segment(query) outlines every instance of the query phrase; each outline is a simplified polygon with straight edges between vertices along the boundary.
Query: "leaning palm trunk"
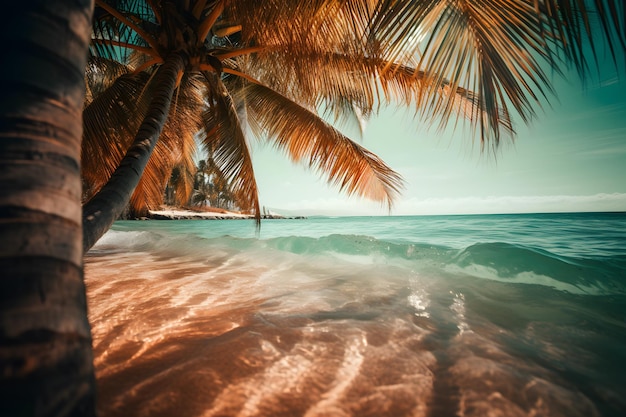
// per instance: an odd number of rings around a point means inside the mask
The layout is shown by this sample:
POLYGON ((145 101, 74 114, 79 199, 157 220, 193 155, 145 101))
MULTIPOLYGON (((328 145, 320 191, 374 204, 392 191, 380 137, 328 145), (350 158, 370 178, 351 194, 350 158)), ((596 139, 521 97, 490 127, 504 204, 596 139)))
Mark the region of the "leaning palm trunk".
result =
POLYGON ((83 76, 91 26, 92 3, 88 0, 11 2, 6 11, 8 18, 0 29, 0 43, 6 47, 0 71, 0 221, 0 416, 89 416, 95 414, 95 383, 93 371, 90 328, 87 317, 82 254, 80 156, 82 132, 81 115, 84 97, 83 76))
POLYGON ((163 65, 159 68, 156 80, 157 90, 151 102, 147 113, 130 148, 109 180, 96 195, 91 198, 83 207, 83 247, 85 252, 89 250, 121 214, 128 203, 142 175, 157 142, 167 118, 175 89, 178 75, 184 68, 184 61, 181 55, 173 52, 167 59, 163 65))

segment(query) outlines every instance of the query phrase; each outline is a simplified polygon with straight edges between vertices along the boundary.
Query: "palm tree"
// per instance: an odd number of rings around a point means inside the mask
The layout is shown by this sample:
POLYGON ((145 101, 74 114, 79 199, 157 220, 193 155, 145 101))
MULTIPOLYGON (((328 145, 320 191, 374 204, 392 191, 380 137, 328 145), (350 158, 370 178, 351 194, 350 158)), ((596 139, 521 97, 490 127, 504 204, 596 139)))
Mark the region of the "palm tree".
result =
POLYGON ((194 181, 194 188, 192 198, 192 204, 200 206, 205 206, 208 202, 211 207, 217 208, 232 209, 236 206, 242 208, 246 206, 245 203, 237 202, 237 196, 231 191, 231 186, 213 159, 211 154, 209 154, 208 163, 206 159, 199 161, 194 181))
MULTIPOLYGON (((120 171, 85 207, 85 246, 86 250, 111 224, 125 200, 134 187, 166 122, 171 101, 192 120, 191 127, 203 126, 203 145, 216 149, 216 161, 241 196, 260 217, 256 184, 249 151, 247 130, 270 141, 297 162, 308 164, 349 194, 356 194, 391 204, 401 185, 401 178, 374 155, 339 132, 320 117, 320 108, 336 121, 355 120, 372 115, 380 105, 396 101, 412 106, 429 123, 445 124, 462 116, 478 132, 482 144, 497 145, 502 137, 513 133, 510 114, 514 109, 525 122, 531 119, 541 98, 551 90, 543 64, 558 71, 563 61, 573 63, 583 76, 587 71, 586 43, 594 38, 590 15, 594 15, 609 36, 617 29, 622 48, 624 44, 624 28, 619 18, 622 5, 614 1, 520 0, 516 1, 434 0, 413 1, 403 0, 290 1, 270 0, 266 1, 190 0, 96 0, 92 54, 96 58, 122 61, 136 77, 146 70, 151 76, 140 97, 150 97, 153 88, 159 99, 150 105, 156 114, 147 116, 134 145, 120 166, 120 171), (191 104, 175 97, 191 89, 203 97, 202 104, 191 104)), ((96 149, 106 150, 112 138, 101 134, 96 149)), ((159 176, 148 169, 154 183, 166 181, 171 171, 159 176)), ((123 153, 117 151, 113 158, 105 158, 111 166, 117 166, 123 153)), ((156 158, 168 162, 168 156, 157 149, 156 158)), ((163 169, 168 163, 156 164, 163 169)))
MULTIPOLYGON (((591 24, 599 21, 611 48, 624 48, 624 6, 620 1, 524 0, 401 0, 289 1, 262 1, 111 1, 97 0, 96 23, 104 25, 91 41, 113 54, 131 50, 138 56, 130 74, 120 80, 139 87, 144 69, 147 77, 133 105, 145 109, 135 138, 115 172, 85 206, 84 226, 103 231, 119 206, 123 208, 142 173, 167 118, 194 106, 175 106, 177 85, 199 82, 206 90, 202 125, 208 142, 216 144, 222 165, 250 201, 255 201, 255 189, 242 120, 255 132, 262 133, 293 157, 321 170, 347 191, 366 194, 388 201, 398 186, 398 179, 381 161, 322 121, 316 113, 323 106, 340 120, 374 112, 379 102, 397 98, 436 120, 445 120, 455 111, 466 117, 485 143, 497 143, 509 129, 509 108, 519 112, 525 121, 534 114, 533 103, 551 88, 540 62, 557 69, 561 61, 571 62, 584 75, 587 71, 588 40, 597 38, 591 24)), ((0 410, 3 415, 93 415, 94 385, 82 273, 79 160, 81 151, 80 111, 83 107, 83 76, 91 16, 90 1, 35 1, 4 4, 3 9, 10 17, 0 29, 4 63, 0 68, 0 264, 3 274, 0 291, 0 410)), ((86 247, 99 235, 89 230, 86 247)), ((105 141, 102 152, 117 145, 105 141)), ((101 103, 114 90, 105 89, 101 103)))
POLYGON ((81 118, 84 96, 83 77, 90 34, 91 8, 90 1, 34 2, 12 2, 4 11, 9 17, 0 30, 0 42, 5 47, 0 72, 0 263, 1 276, 0 283, 0 416, 94 416, 94 383, 90 328, 87 318, 85 289, 83 279, 80 164, 81 118))
MULTIPOLYGON (((227 84, 238 85, 239 89, 246 86, 236 80, 229 80, 222 74, 234 74, 248 80, 254 80, 237 70, 236 59, 238 55, 254 52, 257 48, 239 44, 233 47, 217 47, 216 43, 230 42, 230 38, 220 36, 239 32, 231 27, 225 28, 223 23, 227 17, 224 1, 190 3, 174 1, 148 2, 96 1, 93 53, 101 59, 119 56, 119 48, 134 51, 127 61, 136 63, 133 68, 135 73, 151 68, 158 73, 153 83, 160 88, 165 81, 164 71, 170 63, 173 69, 167 74, 169 88, 162 97, 170 97, 160 104, 170 105, 175 87, 180 79, 201 79, 204 85, 193 85, 205 94, 203 108, 196 106, 195 111, 205 130, 205 146, 217 148, 217 158, 224 173, 235 184, 239 195, 260 216, 256 185, 247 143, 241 123, 242 111, 246 109, 230 93, 227 84), (211 30, 219 35, 207 38, 211 30), (224 66, 226 60, 233 63, 224 66), (152 68, 161 65, 157 71, 152 68)), ((332 180, 339 181, 351 192, 358 192, 379 199, 390 199, 399 186, 399 178, 376 157, 323 123, 313 111, 300 111, 300 119, 312 119, 319 124, 316 134, 325 140, 305 151, 292 152, 296 159, 310 154, 311 163, 330 173, 332 180), (333 146, 342 152, 341 158, 327 150, 333 146), (348 157, 352 160, 352 172, 348 171, 350 165, 344 163, 348 157), (322 146, 328 148, 320 152, 322 146)), ((110 185, 102 188, 85 206, 84 217, 86 250, 108 228, 119 212, 125 201, 117 196, 127 196, 138 180, 138 174, 133 177, 133 173, 141 172, 154 145, 150 145, 141 154, 139 146, 132 149, 132 157, 121 164, 123 174, 113 174, 110 185), (147 157, 137 159, 140 154, 147 157), (136 164, 131 168, 128 163, 136 164)), ((95 148, 101 152, 83 152, 84 156, 94 155, 96 161, 108 161, 110 167, 119 164, 121 146, 112 146, 112 158, 103 159, 101 149, 110 149, 103 143, 120 143, 119 138, 101 135, 86 135, 85 148, 90 146, 90 139, 104 139, 95 148)), ((139 144, 149 135, 155 144, 167 117, 168 108, 159 108, 162 123, 148 126, 154 130, 143 129, 143 134, 136 136, 139 144)), ((117 125, 124 125, 124 118, 116 119, 106 117, 117 125)), ((278 94, 272 99, 289 103, 288 99, 278 94)), ((85 169, 89 173, 107 173, 102 169, 85 169)), ((88 113, 98 118, 107 113, 99 111, 88 113)), ((189 103, 181 100, 179 108, 189 108, 189 103)), ((98 166, 84 158, 84 166, 98 166)), ((178 92, 188 86, 181 84, 178 92)), ((86 117, 86 125, 90 125, 90 118, 86 117)), ((98 129, 106 133, 110 129, 98 129)), ((157 153, 161 159, 168 159, 157 153)))

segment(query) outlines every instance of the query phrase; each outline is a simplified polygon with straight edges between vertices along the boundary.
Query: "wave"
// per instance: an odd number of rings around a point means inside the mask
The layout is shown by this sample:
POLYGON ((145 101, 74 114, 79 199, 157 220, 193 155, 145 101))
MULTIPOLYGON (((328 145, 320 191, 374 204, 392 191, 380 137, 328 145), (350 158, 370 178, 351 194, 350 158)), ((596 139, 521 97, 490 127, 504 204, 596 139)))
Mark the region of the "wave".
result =
POLYGON ((210 238, 189 234, 163 234, 150 231, 119 231, 111 230, 94 247, 89 254, 94 255, 131 251, 148 252, 161 257, 184 257, 188 259, 208 259, 250 256, 250 262, 276 262, 281 253, 294 255, 298 262, 310 262, 314 268, 316 262, 324 259, 327 263, 338 262, 359 265, 390 265, 415 271, 423 271, 504 282, 512 284, 531 284, 545 286, 575 294, 625 294, 626 290, 622 278, 626 269, 626 255, 600 259, 564 256, 543 249, 503 242, 492 242, 478 243, 459 249, 416 242, 399 242, 377 239, 368 235, 336 234, 320 237, 290 236, 265 239, 224 236, 217 238, 210 238))
POLYGON ((572 293, 583 294, 603 294, 624 293, 624 288, 621 277, 626 269, 626 257, 613 257, 613 259, 600 261, 595 259, 563 256, 541 249, 499 242, 474 244, 458 252, 448 265, 448 270, 461 271, 469 275, 506 282, 544 285, 572 293))
POLYGON ((149 414, 186 416, 363 415, 390 416, 427 415, 502 415, 601 416, 625 415, 624 378, 619 363, 624 363, 626 318, 622 279, 626 267, 622 249, 613 251, 618 255, 604 256, 598 251, 561 251, 558 244, 569 242, 562 236, 546 243, 541 236, 516 241, 516 234, 476 236, 462 232, 463 239, 440 245, 420 240, 428 231, 397 232, 392 228, 378 236, 374 227, 365 228, 298 231, 296 224, 275 222, 283 227, 271 237, 237 236, 236 221, 223 225, 231 229, 217 237, 214 226, 204 228, 203 224, 135 222, 108 233, 84 259, 96 367, 101 398, 99 414, 106 417, 149 414), (316 232, 317 236, 287 236, 316 232))

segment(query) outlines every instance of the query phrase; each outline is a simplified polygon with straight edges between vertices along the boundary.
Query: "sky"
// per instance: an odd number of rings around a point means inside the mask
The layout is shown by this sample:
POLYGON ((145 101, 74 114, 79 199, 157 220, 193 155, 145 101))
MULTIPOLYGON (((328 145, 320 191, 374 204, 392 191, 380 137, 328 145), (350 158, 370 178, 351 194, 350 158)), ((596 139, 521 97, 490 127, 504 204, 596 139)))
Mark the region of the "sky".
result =
POLYGON ((601 65, 600 74, 593 75, 583 84, 574 72, 567 73, 565 78, 555 76, 553 84, 557 95, 550 98, 550 104, 537 110, 538 115, 527 126, 515 118, 516 138, 502 143, 496 153, 481 152, 479 143, 467 127, 440 131, 414 118, 412 112, 403 108, 388 107, 368 121, 364 135, 360 138, 356 130, 343 130, 348 136, 379 156, 405 180, 405 188, 390 212, 378 203, 355 197, 348 197, 313 170, 291 163, 284 154, 268 145, 253 144, 253 162, 260 192, 260 203, 268 209, 281 214, 316 215, 403 215, 598 211, 626 211, 626 71, 619 70, 608 60, 601 65))

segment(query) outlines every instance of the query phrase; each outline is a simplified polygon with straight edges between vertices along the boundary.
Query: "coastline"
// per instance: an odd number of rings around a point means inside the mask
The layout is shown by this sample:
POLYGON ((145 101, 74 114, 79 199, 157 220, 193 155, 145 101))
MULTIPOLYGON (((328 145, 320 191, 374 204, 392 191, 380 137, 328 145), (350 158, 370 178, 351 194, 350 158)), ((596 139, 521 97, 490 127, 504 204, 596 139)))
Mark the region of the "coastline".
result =
MULTIPOLYGON (((138 220, 239 220, 254 219, 253 215, 220 209, 208 210, 200 210, 196 211, 182 208, 168 208, 159 210, 148 210, 148 216, 138 220)), ((269 213, 261 216, 261 219, 304 219, 307 218, 303 216, 289 217, 284 216, 275 213, 269 213)))

